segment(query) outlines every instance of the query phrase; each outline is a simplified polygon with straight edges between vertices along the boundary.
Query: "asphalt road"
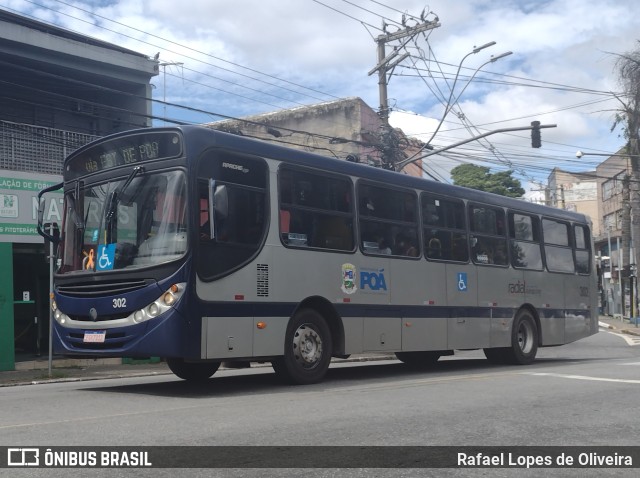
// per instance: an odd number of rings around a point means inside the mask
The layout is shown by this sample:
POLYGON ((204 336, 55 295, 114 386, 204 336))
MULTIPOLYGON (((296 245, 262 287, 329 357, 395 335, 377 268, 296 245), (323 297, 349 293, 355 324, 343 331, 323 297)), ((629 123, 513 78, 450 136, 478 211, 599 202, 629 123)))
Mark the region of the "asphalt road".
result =
MULTIPOLYGON (((539 350, 538 361, 527 367, 489 365, 480 351, 463 352, 443 359, 432 369, 413 372, 397 361, 340 364, 331 368, 324 383, 301 387, 280 385, 270 367, 222 371, 202 385, 192 385, 168 375, 148 377, 34 385, 1 389, 0 398, 0 446, 166 446, 319 445, 402 446, 446 445, 451 446, 620 446, 637 445, 640 440, 640 343, 640 339, 605 332, 570 345, 539 350)), ((311 476, 637 476, 637 470, 604 469, 596 470, 512 470, 508 469, 442 470, 315 470, 311 476)), ((21 476, 97 476, 299 476, 302 470, 155 470, 20 470, 21 476)))

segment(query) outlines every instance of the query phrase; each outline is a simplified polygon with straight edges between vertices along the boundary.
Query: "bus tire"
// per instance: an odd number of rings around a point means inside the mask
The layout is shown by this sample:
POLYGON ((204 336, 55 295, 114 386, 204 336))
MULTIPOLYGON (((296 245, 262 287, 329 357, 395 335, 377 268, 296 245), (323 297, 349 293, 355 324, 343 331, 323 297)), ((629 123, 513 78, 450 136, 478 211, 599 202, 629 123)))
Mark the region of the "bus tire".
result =
POLYGON ((329 327, 323 317, 316 311, 312 309, 303 309, 298 311, 288 325, 285 340, 284 356, 279 357, 271 363, 277 375, 288 383, 299 385, 317 383, 323 379, 330 364, 332 353, 332 339, 329 327))
POLYGON ((532 363, 535 359, 538 348, 538 329, 534 318, 530 311, 523 309, 516 316, 512 326, 511 343, 511 347, 505 349, 505 358, 507 363, 519 365, 527 365, 532 363))
POLYGON ((439 359, 441 354, 437 352, 429 351, 416 352, 396 352, 395 354, 398 360, 413 368, 426 368, 434 365, 439 359))
POLYGON ((204 381, 211 377, 218 369, 220 365, 220 362, 186 362, 181 358, 167 358, 166 361, 171 371, 179 378, 189 381, 204 381))

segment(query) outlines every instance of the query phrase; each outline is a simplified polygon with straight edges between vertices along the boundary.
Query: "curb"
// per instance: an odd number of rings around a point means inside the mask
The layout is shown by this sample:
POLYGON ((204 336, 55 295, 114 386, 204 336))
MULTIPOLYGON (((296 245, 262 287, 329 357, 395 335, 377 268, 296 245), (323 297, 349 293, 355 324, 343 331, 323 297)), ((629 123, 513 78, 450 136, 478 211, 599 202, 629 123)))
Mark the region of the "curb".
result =
MULTIPOLYGON (((86 367, 96 365, 122 365, 122 358, 94 359, 85 359, 57 358, 52 361, 52 368, 61 368, 86 367)), ((15 362, 15 371, 44 370, 48 369, 48 361, 40 360, 33 361, 15 362)))
MULTIPOLYGON (((640 328, 635 329, 623 328, 619 328, 616 326, 605 322, 599 321, 599 327, 612 331, 619 333, 636 336, 640 336, 640 328)), ((627 324, 621 323, 620 325, 625 328, 627 324)))
MULTIPOLYGON (((4 383, 0 382, 0 388, 31 385, 87 381, 96 380, 127 378, 133 378, 149 376, 174 375, 170 371, 166 370, 156 371, 151 370, 139 372, 132 371, 124 374, 122 370, 117 369, 100 376, 84 376, 57 378, 27 379, 4 383)), ((65 359, 55 360, 52 369, 76 368, 89 367, 99 365, 115 365, 127 367, 122 362, 120 358, 113 359, 65 359)), ((368 355, 356 356, 345 359, 332 359, 331 363, 335 364, 353 362, 364 362, 388 360, 395 360, 395 355, 368 355)), ((45 366, 41 368, 30 365, 14 370, 23 372, 30 371, 47 370, 47 362, 44 362, 45 366)), ((255 363, 249 368, 256 368, 271 367, 269 363, 255 363)), ((221 366, 219 370, 236 370, 239 368, 221 366)))

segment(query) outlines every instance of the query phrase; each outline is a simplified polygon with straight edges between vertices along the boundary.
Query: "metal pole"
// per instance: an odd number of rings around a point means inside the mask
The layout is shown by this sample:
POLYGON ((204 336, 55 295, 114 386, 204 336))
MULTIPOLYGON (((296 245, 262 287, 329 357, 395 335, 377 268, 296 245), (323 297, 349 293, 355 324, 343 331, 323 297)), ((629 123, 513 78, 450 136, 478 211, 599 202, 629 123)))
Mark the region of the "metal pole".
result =
MULTIPOLYGON (((53 325, 53 321, 54 321, 52 305, 53 299, 53 280, 54 258, 53 252, 54 250, 54 246, 53 241, 50 241, 49 246, 49 313, 50 321, 49 325, 48 348, 48 376, 52 378, 52 347, 53 325)), ((49 234, 53 235, 53 223, 51 223, 49 230, 49 234)))
MULTIPOLYGON (((608 285, 607 294, 607 299, 609 296, 609 292, 612 288, 613 276, 613 266, 612 262, 613 258, 613 253, 611 244, 610 227, 607 227, 608 248, 609 254, 610 276, 608 285)), ((612 311, 614 317, 616 313, 616 306, 615 289, 613 289, 612 296, 611 298, 613 302, 612 307, 612 311)))
POLYGON ((620 317, 623 321, 624 309, 624 299, 623 295, 621 267, 622 259, 622 252, 620 244, 620 237, 617 237, 618 259, 618 278, 620 298, 620 317))

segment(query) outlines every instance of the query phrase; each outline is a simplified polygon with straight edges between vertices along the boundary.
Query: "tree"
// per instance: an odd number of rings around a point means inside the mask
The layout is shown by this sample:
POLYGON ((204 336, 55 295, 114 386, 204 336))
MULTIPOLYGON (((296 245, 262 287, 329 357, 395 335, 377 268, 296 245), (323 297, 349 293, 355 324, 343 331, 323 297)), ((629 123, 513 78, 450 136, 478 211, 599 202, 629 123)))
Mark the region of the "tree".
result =
MULTIPOLYGON (((635 50, 619 55, 616 64, 618 80, 622 88, 621 94, 615 95, 621 106, 616 115, 615 122, 612 129, 621 124, 626 141, 626 153, 630 156, 631 172, 630 188, 624 188, 630 195, 629 202, 631 207, 625 207, 623 221, 622 241, 623 253, 622 264, 625 278, 630 276, 630 253, 631 237, 640 238, 640 193, 637 188, 640 183, 640 147, 639 143, 640 135, 640 47, 635 50)), ((640 265, 640 247, 635 246, 635 263, 640 265)))
POLYGON ((489 168, 472 164, 464 164, 451 169, 451 175, 454 185, 466 187, 473 189, 489 192, 509 197, 519 198, 523 196, 525 191, 521 186, 520 181, 512 177, 513 171, 511 170, 495 173, 491 173, 489 168))

